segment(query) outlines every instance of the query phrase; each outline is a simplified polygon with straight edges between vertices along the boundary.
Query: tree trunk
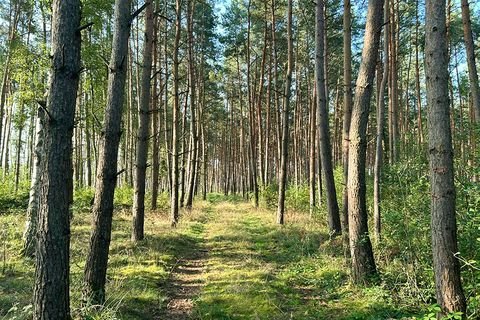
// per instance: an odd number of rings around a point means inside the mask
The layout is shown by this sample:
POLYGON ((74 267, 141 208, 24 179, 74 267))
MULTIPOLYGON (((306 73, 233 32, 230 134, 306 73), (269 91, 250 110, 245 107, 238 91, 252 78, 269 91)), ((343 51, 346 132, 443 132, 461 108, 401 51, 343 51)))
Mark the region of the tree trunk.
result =
POLYGON ((344 54, 343 69, 344 67, 344 100, 343 117, 342 140, 343 138, 342 149, 343 177, 344 188, 343 193, 343 204, 341 218, 344 253, 345 257, 349 257, 348 220, 348 190, 347 186, 348 176, 348 169, 349 137, 352 107, 352 64, 351 41, 351 34, 352 30, 351 21, 351 4, 350 0, 344 0, 344 9, 343 22, 344 40, 343 44, 344 54))
POLYGON ((33 303, 33 318, 45 320, 52 319, 70 319, 69 296, 69 255, 70 233, 70 206, 73 195, 72 166, 72 139, 77 91, 78 87, 80 70, 80 56, 81 40, 79 28, 80 24, 80 0, 54 0, 52 15, 52 66, 48 96, 46 108, 48 113, 44 129, 44 146, 43 151, 44 159, 41 166, 38 231, 37 235, 35 281, 33 303))
POLYGON ((35 136, 35 140, 34 157, 28 205, 26 222, 23 237, 23 244, 22 253, 25 257, 29 257, 33 258, 35 254, 36 238, 38 218, 39 204, 41 165, 41 157, 43 149, 43 137, 42 133, 43 131, 42 127, 44 119, 43 114, 43 110, 39 108, 37 114, 35 136))
POLYGON ((107 96, 107 102, 104 114, 104 122, 99 144, 99 149, 94 202, 92 211, 93 219, 92 232, 90 238, 90 242, 84 274, 84 285, 83 300, 89 304, 102 304, 105 300, 105 287, 109 248, 111 238, 112 220, 114 205, 114 194, 117 178, 118 149, 121 135, 121 126, 125 87, 128 65, 127 61, 131 19, 130 11, 131 1, 115 0, 114 34, 109 69, 107 96))
POLYGON ((327 203, 328 215, 328 221, 330 232, 334 234, 341 234, 341 229, 339 211, 333 173, 332 158, 329 129, 327 103, 324 66, 325 62, 325 58, 324 35, 325 31, 324 8, 324 0, 317 0, 316 9, 316 48, 315 69, 317 92, 317 110, 318 114, 317 118, 319 134, 320 152, 319 151, 325 182, 327 203))
POLYGON ((283 107, 282 130, 280 175, 279 184, 278 209, 277 214, 277 223, 284 225, 285 197, 287 182, 288 151, 289 125, 289 114, 291 93, 292 73, 294 67, 293 64, 293 41, 292 18, 292 4, 293 0, 288 0, 287 11, 287 31, 288 57, 285 87, 285 93, 283 107))
POLYGON ((171 192, 171 226, 175 228, 178 223, 179 213, 179 177, 178 160, 179 156, 178 151, 178 127, 179 105, 179 76, 178 72, 179 66, 179 49, 181 30, 181 0, 176 0, 175 39, 173 57, 173 71, 174 93, 174 101, 172 119, 172 152, 171 175, 172 179, 171 192))
POLYGON ((352 265, 352 276, 355 283, 363 283, 376 274, 376 269, 371 242, 368 232, 368 222, 366 202, 366 191, 365 172, 367 143, 366 134, 374 78, 378 54, 379 43, 383 18, 383 0, 369 0, 362 58, 356 85, 356 91, 352 113, 350 136, 348 172, 348 192, 349 236, 352 265))
POLYGON ((195 0, 189 0, 188 5, 187 21, 188 43, 188 64, 190 99, 190 111, 191 115, 190 126, 190 132, 192 140, 191 147, 190 173, 189 176, 187 197, 186 204, 186 209, 191 209, 193 203, 196 172, 196 165, 198 154, 198 150, 197 146, 198 142, 196 112, 196 80, 194 54, 194 36, 193 32, 194 26, 195 0))
POLYGON ((450 116, 448 92, 448 60, 446 36, 445 1, 426 0, 426 38, 425 47, 426 65, 426 86, 428 113, 427 111, 428 123, 429 148, 431 191, 431 221, 433 260, 434 267, 437 301, 445 315, 451 312, 463 312, 465 318, 466 303, 461 284, 459 259, 455 256, 458 251, 457 242, 457 230, 455 210, 455 193, 453 163, 453 152, 450 128, 450 116))
POLYGON ((139 102, 139 126, 137 136, 137 145, 134 190, 134 195, 132 212, 133 216, 132 227, 132 242, 144 240, 145 192, 146 176, 148 149, 149 121, 150 87, 152 63, 153 33, 154 6, 151 4, 147 6, 145 16, 145 34, 141 84, 139 102))
POLYGON ((385 0, 384 21, 385 25, 384 30, 384 68, 380 86, 377 98, 377 120, 376 145, 374 171, 374 224, 375 236, 377 241, 380 239, 381 229, 380 196, 380 188, 381 168, 383 164, 383 146, 382 146, 385 117, 384 106, 384 95, 389 72, 389 31, 388 16, 389 0, 385 0))
POLYGON ((480 91, 478 75, 476 66, 473 36, 471 27, 470 12, 468 0, 461 0, 462 15, 462 19, 465 45, 466 49, 468 70, 470 83, 470 88, 472 96, 473 106, 476 124, 480 123, 480 91))
MULTIPOLYGON (((159 127, 160 123, 159 116, 161 109, 158 105, 159 97, 161 94, 161 89, 159 95, 157 87, 158 81, 158 75, 157 68, 159 68, 158 53, 158 35, 159 31, 158 24, 158 15, 154 15, 153 25, 154 23, 152 52, 153 56, 153 64, 152 68, 154 73, 153 78, 151 101, 151 105, 150 109, 151 111, 152 149, 152 161, 151 176, 152 190, 150 206, 152 210, 156 210, 159 190, 159 172, 160 168, 159 149, 159 127)), ((155 10, 158 11, 158 0, 155 10)), ((160 89, 163 86, 160 80, 160 89)))

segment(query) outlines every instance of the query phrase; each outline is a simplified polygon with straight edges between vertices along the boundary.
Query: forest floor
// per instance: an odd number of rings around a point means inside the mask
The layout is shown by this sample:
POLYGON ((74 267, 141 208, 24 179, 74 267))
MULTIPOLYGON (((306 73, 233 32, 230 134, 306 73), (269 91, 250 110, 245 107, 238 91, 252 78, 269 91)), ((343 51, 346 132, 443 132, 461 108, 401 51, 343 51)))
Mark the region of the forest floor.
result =
MULTIPOLYGON (((89 213, 74 214, 72 225, 71 280, 72 296, 72 312, 75 318, 92 319, 327 319, 411 319, 415 309, 402 303, 395 295, 381 284, 369 287, 358 287, 351 284, 347 267, 344 262, 341 239, 330 237, 323 222, 324 218, 312 218, 307 214, 287 213, 285 227, 276 226, 274 211, 253 208, 251 204, 239 201, 228 201, 221 197, 212 197, 209 202, 198 202, 196 209, 182 215, 179 227, 173 230, 169 227, 166 213, 154 212, 148 214, 145 227, 146 239, 138 245, 130 243, 130 211, 116 213, 108 272, 107 302, 101 312, 80 306, 81 281, 90 228, 89 213)), ((21 244, 21 233, 23 222, 18 213, 0 214, 0 224, 4 226, 2 255, 5 259, 0 269, 0 319, 28 319, 31 312, 30 302, 33 279, 33 262, 21 259, 18 255, 21 244)))

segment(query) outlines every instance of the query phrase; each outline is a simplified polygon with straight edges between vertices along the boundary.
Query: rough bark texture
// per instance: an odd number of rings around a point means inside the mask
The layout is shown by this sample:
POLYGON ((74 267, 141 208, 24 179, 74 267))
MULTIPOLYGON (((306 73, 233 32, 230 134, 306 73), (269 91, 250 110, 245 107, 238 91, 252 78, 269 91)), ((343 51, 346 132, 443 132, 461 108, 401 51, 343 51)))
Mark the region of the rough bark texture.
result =
POLYGON ((473 36, 471 27, 470 12, 468 0, 461 0, 462 14, 462 19, 465 45, 466 49, 467 57, 468 70, 470 83, 470 88, 472 96, 475 119, 476 123, 480 123, 480 91, 478 75, 476 66, 473 36))
POLYGON ((332 157, 329 130, 328 117, 325 74, 324 70, 325 60, 324 33, 325 35, 324 4, 324 0, 318 0, 316 6, 316 46, 315 69, 317 92, 317 110, 318 114, 317 118, 319 134, 320 158, 324 175, 325 183, 328 214, 328 221, 330 232, 334 234, 341 234, 341 228, 338 204, 333 174, 332 157))
POLYGON ((45 320, 50 319, 70 319, 69 298, 69 255, 70 233, 70 207, 73 192, 72 171, 72 139, 77 90, 79 80, 81 39, 79 30, 80 20, 80 0, 54 0, 52 16, 52 65, 50 83, 46 108, 48 113, 44 128, 44 160, 41 167, 41 181, 39 214, 37 238, 35 279, 33 303, 34 309, 33 318, 45 320))
POLYGON ((378 93, 377 104, 377 120, 376 145, 374 171, 374 227, 376 239, 379 240, 381 232, 381 223, 380 200, 380 185, 381 169, 383 162, 383 133, 385 121, 385 109, 384 97, 389 71, 389 44, 388 46, 389 31, 388 16, 389 0, 385 0, 385 4, 384 19, 385 23, 384 32, 384 58, 383 73, 378 93))
POLYGON ((352 266, 352 274, 354 282, 361 283, 368 281, 370 277, 376 274, 376 268, 368 228, 366 200, 366 193, 365 170, 367 141, 366 140, 366 132, 375 72, 378 54, 379 43, 383 18, 383 0, 370 0, 368 6, 367 20, 362 55, 362 60, 356 84, 356 91, 352 113, 350 132, 348 175, 348 202, 350 249, 352 266))
POLYGON ((180 0, 176 0, 175 38, 173 58, 173 70, 174 92, 174 101, 172 119, 172 144, 171 183, 171 224, 173 228, 177 225, 179 217, 179 180, 178 157, 179 159, 178 150, 178 126, 179 104, 179 76, 178 72, 179 66, 179 48, 181 28, 181 5, 180 0))
POLYGON ((285 94, 283 110, 282 125, 281 157, 278 201, 277 220, 277 224, 284 224, 285 198, 285 194, 287 182, 287 165, 288 159, 289 115, 291 91, 291 87, 293 66, 293 45, 292 22, 292 0, 288 0, 287 19, 288 57, 286 78, 285 85, 285 94))
POLYGON ((344 0, 343 30, 344 34, 344 41, 343 45, 344 49, 344 59, 343 63, 344 71, 344 98, 343 119, 342 138, 343 136, 342 151, 343 173, 344 190, 343 195, 343 205, 341 217, 343 243, 345 256, 349 257, 348 222, 348 191, 347 187, 348 175, 348 163, 349 141, 349 135, 351 119, 352 105, 352 70, 351 35, 351 4, 350 0, 344 0))
POLYGON ((133 217, 132 226, 132 241, 136 242, 144 239, 145 192, 146 176, 148 148, 149 122, 150 86, 152 64, 153 32, 154 6, 151 4, 146 7, 145 18, 145 35, 142 68, 141 88, 139 100, 139 126, 137 136, 137 148, 134 187, 134 195, 132 213, 133 217))
POLYGON ((190 172, 188 182, 188 188, 186 204, 186 209, 191 209, 193 204, 195 180, 197 174, 196 165, 198 154, 198 146, 197 148, 198 140, 197 130, 196 109, 196 80, 194 54, 194 36, 193 32, 194 22, 195 0, 189 0, 188 5, 187 21, 188 43, 188 56, 189 88, 191 120, 190 123, 191 145, 190 150, 191 148, 190 172))
POLYGON ((35 133, 35 142, 34 157, 29 197, 29 201, 27 211, 27 215, 23 237, 24 244, 23 242, 22 254, 26 257, 34 257, 35 252, 37 227, 39 206, 40 182, 41 172, 40 168, 41 164, 41 157, 43 150, 43 137, 42 133, 43 131, 42 127, 43 115, 43 110, 38 108, 35 133))
POLYGON ((426 0, 426 40, 425 44, 426 68, 427 117, 428 121, 429 151, 431 190, 431 215, 432 243, 433 256, 437 301, 444 313, 466 311, 466 303, 461 284, 459 260, 454 256, 458 252, 457 243, 457 231, 455 209, 455 194, 453 164, 453 154, 451 134, 448 89, 448 59, 446 35, 445 1, 426 0))
POLYGON ((312 215, 316 206, 316 161, 316 125, 317 103, 313 100, 310 107, 310 136, 309 165, 309 196, 310 214, 312 215))
POLYGON ((117 166, 118 150, 121 134, 121 124, 127 69, 128 41, 130 30, 131 18, 130 14, 131 0, 115 0, 114 33, 110 62, 106 104, 102 134, 100 138, 94 203, 92 212, 93 222, 89 250, 84 275, 84 300, 93 304, 102 304, 105 300, 105 284, 112 224, 114 193, 117 177, 117 166))

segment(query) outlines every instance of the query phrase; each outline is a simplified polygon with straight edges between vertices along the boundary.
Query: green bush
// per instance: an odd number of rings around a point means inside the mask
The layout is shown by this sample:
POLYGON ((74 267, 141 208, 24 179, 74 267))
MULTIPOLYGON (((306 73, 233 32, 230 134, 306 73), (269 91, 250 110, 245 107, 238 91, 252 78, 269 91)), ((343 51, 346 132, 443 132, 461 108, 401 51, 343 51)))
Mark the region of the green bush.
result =
MULTIPOLYGON (((15 178, 14 174, 9 174, 4 177, 2 182, 0 185, 0 214, 4 212, 16 210, 23 211, 27 209, 28 205, 29 198, 30 180, 21 180, 19 183, 18 188, 19 189, 15 190, 15 178)), ((4 172, 0 172, 0 176, 2 176, 4 172)))

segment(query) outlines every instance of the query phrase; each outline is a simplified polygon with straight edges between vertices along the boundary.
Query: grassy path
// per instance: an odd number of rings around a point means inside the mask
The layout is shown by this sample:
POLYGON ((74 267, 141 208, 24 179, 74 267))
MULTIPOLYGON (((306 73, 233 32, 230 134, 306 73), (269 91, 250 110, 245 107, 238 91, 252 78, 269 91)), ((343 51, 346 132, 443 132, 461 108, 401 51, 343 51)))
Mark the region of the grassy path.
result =
POLYGON ((162 314, 164 319, 401 319, 406 314, 396 307, 391 294, 380 287, 362 288, 351 287, 343 260, 340 239, 330 239, 323 226, 304 215, 289 215, 286 227, 280 227, 275 224, 273 213, 265 210, 254 210, 249 204, 241 203, 218 202, 203 208, 200 220, 194 219, 183 227, 197 235, 195 244, 188 247, 172 273, 172 280, 167 287, 169 297, 166 312, 162 314))
MULTIPOLYGON (((91 226, 89 212, 75 212, 72 224, 71 265, 71 306, 73 318, 102 320, 125 319, 131 320, 234 319, 298 319, 302 320, 317 319, 407 319, 409 307, 383 284, 368 288, 351 286, 342 254, 341 239, 330 239, 323 222, 325 217, 310 218, 307 214, 287 214, 285 227, 276 226, 273 211, 252 208, 251 204, 240 202, 229 202, 222 198, 211 197, 210 202, 197 202, 194 210, 183 213, 178 229, 170 229, 166 212, 149 212, 145 223, 146 239, 136 245, 130 241, 131 221, 130 210, 115 212, 107 282, 107 301, 101 309, 81 306, 81 293, 84 265, 91 226)), ((3 261, 0 271, 0 319, 31 319, 31 302, 34 273, 34 261, 24 259, 18 254, 22 244, 23 215, 16 213, 0 214, 0 225, 4 227, 2 251, 3 261)))

